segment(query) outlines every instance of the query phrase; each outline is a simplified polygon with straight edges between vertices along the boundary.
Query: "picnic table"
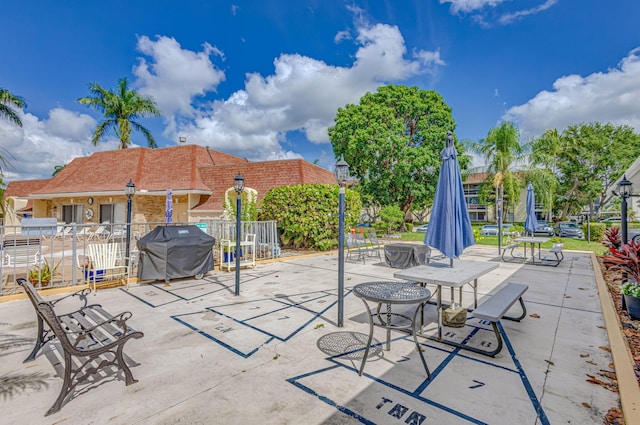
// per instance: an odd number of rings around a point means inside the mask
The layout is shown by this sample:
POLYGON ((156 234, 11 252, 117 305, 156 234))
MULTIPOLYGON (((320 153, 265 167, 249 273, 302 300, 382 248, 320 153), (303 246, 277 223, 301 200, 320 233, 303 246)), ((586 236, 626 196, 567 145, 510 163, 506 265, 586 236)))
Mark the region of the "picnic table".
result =
POLYGON ((535 251, 535 245, 538 244, 538 258, 541 262, 542 257, 541 254, 541 244, 547 242, 551 239, 547 237, 538 237, 532 236, 534 237, 520 237, 513 240, 516 242, 524 244, 524 262, 528 261, 527 260, 527 244, 530 244, 531 250, 531 262, 534 263, 536 262, 535 251))
POLYGON ((467 284, 472 285, 474 300, 473 307, 477 309, 477 280, 498 267, 498 263, 463 260, 455 260, 452 268, 449 263, 437 262, 432 262, 403 270, 394 273, 394 277, 411 281, 419 282, 421 285, 430 284, 437 286, 437 301, 436 301, 438 321, 438 340, 445 342, 442 338, 442 291, 443 287, 449 287, 451 290, 451 302, 453 305, 454 299, 454 289, 458 288, 460 305, 462 302, 462 287, 467 284))

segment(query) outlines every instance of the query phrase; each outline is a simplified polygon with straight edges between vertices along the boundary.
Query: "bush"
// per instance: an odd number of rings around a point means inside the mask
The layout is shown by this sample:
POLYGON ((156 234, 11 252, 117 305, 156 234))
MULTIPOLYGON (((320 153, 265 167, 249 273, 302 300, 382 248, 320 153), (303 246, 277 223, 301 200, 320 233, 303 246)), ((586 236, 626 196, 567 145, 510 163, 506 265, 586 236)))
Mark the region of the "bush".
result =
MULTIPOLYGON (((604 223, 596 222, 591 222, 589 228, 590 226, 590 237, 589 241, 594 242, 600 242, 603 238, 607 227, 604 223)), ((581 227, 586 239, 589 237, 587 226, 587 223, 584 223, 581 227)))
POLYGON ((399 231, 401 225, 404 221, 404 214, 400 208, 396 206, 386 206, 380 210, 380 216, 382 221, 385 222, 387 229, 385 233, 390 233, 395 231, 399 231))
MULTIPOLYGON (((323 250, 328 250, 337 247, 338 235, 338 186, 326 184, 302 184, 304 185, 283 186, 270 189, 261 204, 260 220, 276 220, 282 243, 284 248, 305 248, 323 250)), ((345 229, 356 224, 361 214, 362 205, 359 194, 347 188, 345 196, 345 229)))
POLYGON ((409 232, 413 232, 413 223, 406 222, 405 225, 406 231, 409 232))

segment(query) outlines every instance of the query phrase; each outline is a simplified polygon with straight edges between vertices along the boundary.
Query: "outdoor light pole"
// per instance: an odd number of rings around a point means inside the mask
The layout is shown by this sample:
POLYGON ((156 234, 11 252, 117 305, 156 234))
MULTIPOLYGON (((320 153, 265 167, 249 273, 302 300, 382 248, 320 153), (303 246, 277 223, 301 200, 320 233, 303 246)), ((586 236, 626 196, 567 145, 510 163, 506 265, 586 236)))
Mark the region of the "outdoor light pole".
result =
POLYGON ((245 186, 244 177, 239 173, 234 179, 233 187, 237 194, 236 201, 236 247, 235 258, 236 262, 235 287, 235 294, 237 297, 240 293, 240 261, 241 247, 240 243, 241 233, 241 206, 242 208, 241 194, 245 186))
POLYGON ((497 211, 497 215, 498 233, 497 231, 498 239, 498 253, 500 254, 502 246, 502 229, 503 197, 503 185, 501 184, 498 188, 497 211))
POLYGON ((337 183, 339 186, 339 216, 338 239, 338 327, 343 327, 344 298, 344 232, 345 210, 345 188, 348 176, 349 176, 349 166, 345 161, 342 154, 340 159, 335 166, 335 176, 337 183))
POLYGON ((130 178, 130 180, 125 186, 124 190, 127 197, 127 214, 126 237, 126 241, 125 264, 128 268, 129 265, 130 248, 131 232, 131 227, 132 205, 132 198, 135 193, 135 185, 130 178))
POLYGON ((622 243, 626 244, 628 243, 627 220, 627 200, 632 194, 632 183, 627 179, 625 174, 622 180, 617 184, 618 194, 622 200, 621 207, 621 221, 622 243))

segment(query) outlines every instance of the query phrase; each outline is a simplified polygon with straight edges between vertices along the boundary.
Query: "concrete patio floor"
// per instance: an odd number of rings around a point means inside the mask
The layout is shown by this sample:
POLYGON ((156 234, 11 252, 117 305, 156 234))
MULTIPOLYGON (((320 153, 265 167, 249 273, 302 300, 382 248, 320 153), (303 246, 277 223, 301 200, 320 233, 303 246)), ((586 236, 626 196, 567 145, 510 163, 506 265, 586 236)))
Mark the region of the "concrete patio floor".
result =
MULTIPOLYGON (((621 403, 618 394, 587 381, 590 375, 606 381, 598 372, 612 369, 612 359, 590 254, 568 252, 558 268, 501 262, 494 247, 476 246, 467 249, 462 259, 497 262, 499 267, 478 280, 480 303, 504 282, 518 282, 530 285, 524 296, 528 311, 522 322, 502 321, 505 347, 495 359, 420 338, 433 379, 428 381, 411 337, 395 331, 390 352, 377 345, 370 355, 362 377, 357 376, 369 328, 365 307, 350 289, 362 281, 393 280, 394 269, 376 259, 345 264, 344 327, 337 327, 337 253, 258 264, 256 268, 241 270, 241 296, 233 296, 235 272, 214 271, 201 280, 182 279, 165 286, 164 282, 132 284, 128 291, 121 287, 101 290, 89 300, 114 313, 129 309, 133 314, 130 325, 146 335, 125 345, 125 353, 137 383, 127 387, 121 372, 103 374, 97 381, 79 386, 58 413, 44 417, 63 384, 57 343, 48 345, 33 363, 21 363, 31 350, 37 332, 34 310, 27 299, 0 303, 0 378, 5 382, 22 382, 25 387, 4 387, 0 400, 1 424, 354 424, 601 424, 607 411, 621 403)), ((448 332, 468 334, 478 328, 470 343, 479 345, 496 344, 492 332, 470 314, 465 328, 444 328, 448 332)), ((435 306, 425 307, 425 332, 434 329, 435 306)), ((385 331, 376 327, 375 340, 384 341, 385 331)), ((465 302, 472 301, 471 287, 465 287, 465 302)))

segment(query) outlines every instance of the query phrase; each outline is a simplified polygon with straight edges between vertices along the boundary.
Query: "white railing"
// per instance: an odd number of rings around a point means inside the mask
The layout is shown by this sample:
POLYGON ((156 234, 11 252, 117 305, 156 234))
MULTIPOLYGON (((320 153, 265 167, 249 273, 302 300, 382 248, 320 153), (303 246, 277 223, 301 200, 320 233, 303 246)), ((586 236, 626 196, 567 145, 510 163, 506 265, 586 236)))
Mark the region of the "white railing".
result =
MULTIPOLYGON (((2 241, 0 248, 0 296, 23 292, 15 280, 21 277, 28 278, 29 272, 41 268, 46 264, 55 271, 50 281, 36 280, 33 285, 39 288, 64 287, 85 284, 85 278, 82 265, 77 262, 81 261, 88 243, 113 242, 121 244, 121 253, 126 253, 126 223, 100 224, 59 224, 55 227, 31 229, 23 233, 22 226, 0 226, 2 241)), ((131 223, 131 233, 130 250, 132 259, 137 257, 137 246, 136 241, 157 226, 174 225, 196 225, 215 238, 216 244, 213 248, 214 261, 219 258, 218 251, 221 238, 235 240, 235 221, 206 220, 200 223, 131 223)), ((253 222, 241 222, 241 237, 248 233, 256 235, 256 261, 280 256, 280 247, 278 241, 277 227, 275 221, 253 222)))

